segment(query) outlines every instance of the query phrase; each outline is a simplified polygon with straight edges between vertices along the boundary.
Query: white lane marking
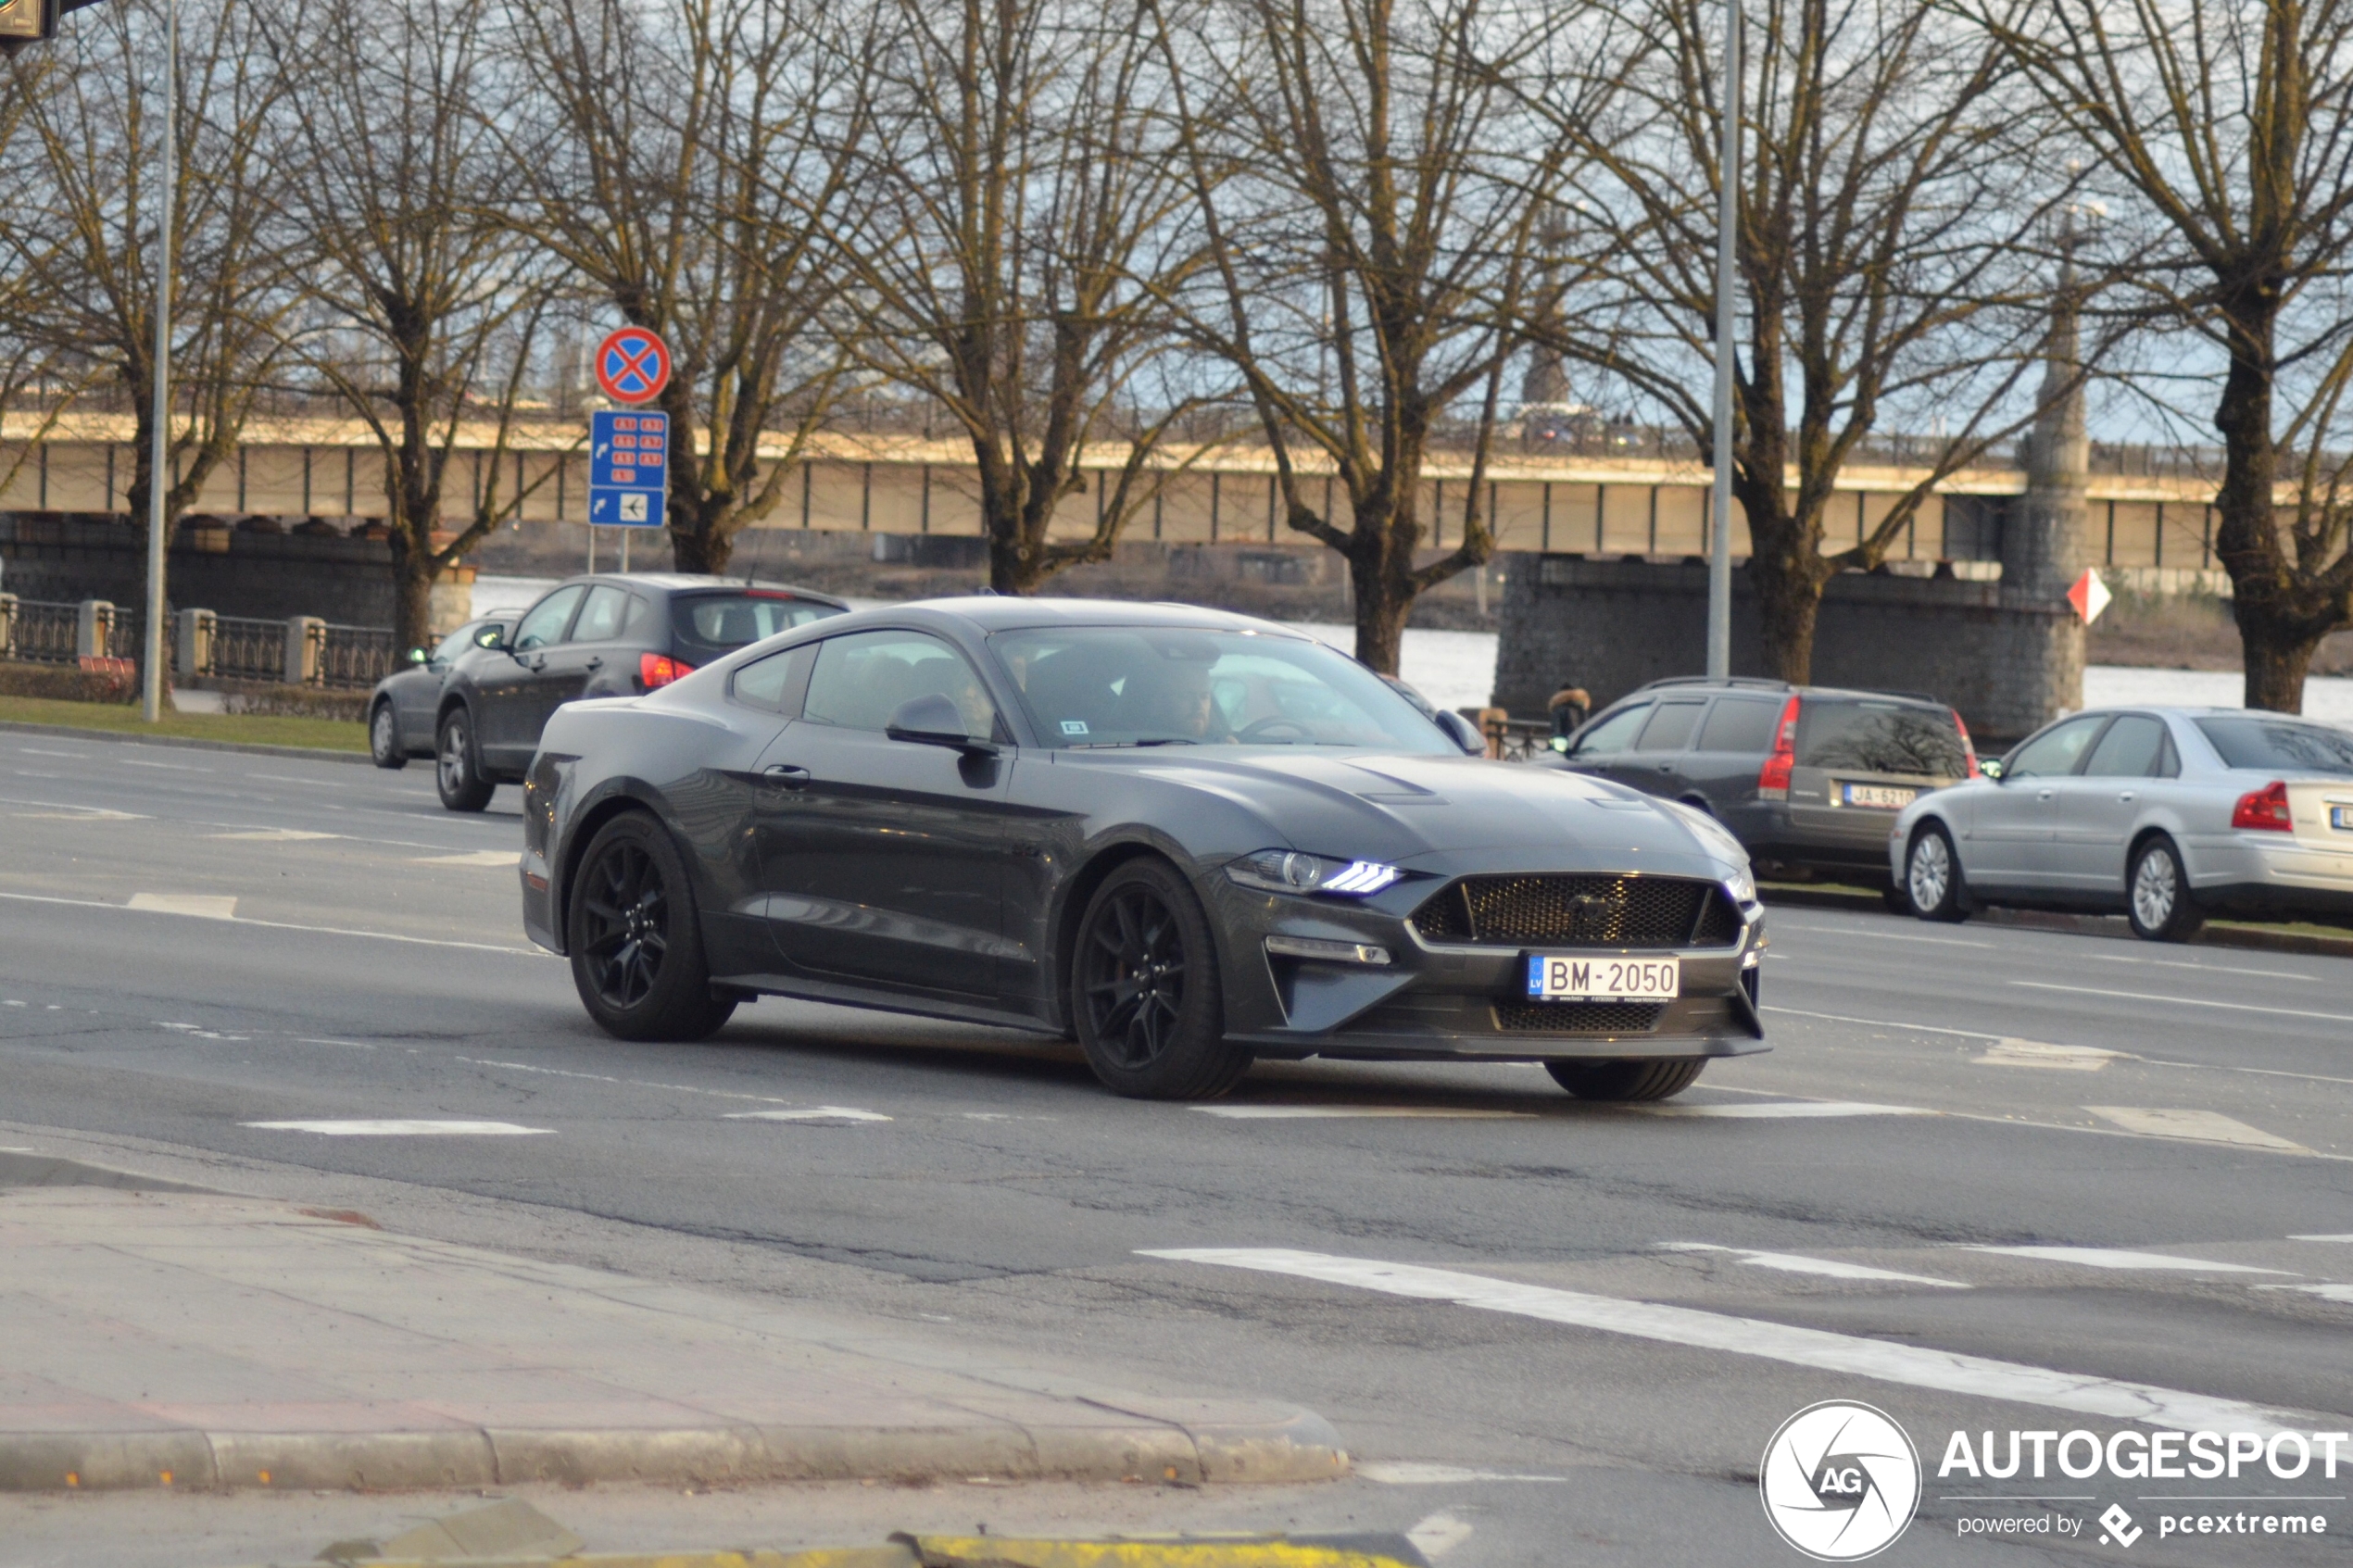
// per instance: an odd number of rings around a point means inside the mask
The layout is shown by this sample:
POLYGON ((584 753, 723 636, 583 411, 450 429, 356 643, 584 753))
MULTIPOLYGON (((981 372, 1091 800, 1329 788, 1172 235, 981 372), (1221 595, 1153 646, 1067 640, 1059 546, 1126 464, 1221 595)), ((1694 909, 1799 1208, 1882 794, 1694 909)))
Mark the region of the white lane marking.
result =
POLYGON ((2014 980, 2008 983, 2020 987, 2130 1000, 2167 1006, 2183 1006, 2353 1023, 2353 1015, 2164 996, 2034 981, 2014 980))
POLYGON ((1473 1535, 1473 1527, 1449 1511, 1439 1511, 1424 1517, 1406 1531, 1406 1537, 1426 1559, 1438 1559, 1473 1535))
POLYGON ((2287 1239, 2310 1242, 2353 1243, 2353 1234, 2306 1234, 2290 1236, 2287 1239))
POLYGON ((285 828, 260 829, 211 834, 206 836, 218 840, 287 843, 337 838, 342 835, 321 832, 285 828))
POLYGON ((2293 1291, 2312 1295, 2332 1302, 2353 1304, 2353 1284, 2309 1284, 2288 1285, 2267 1284, 2253 1287, 2265 1290, 2293 1291))
POLYGON ((447 866, 511 869, 520 863, 520 851, 484 849, 459 853, 411 858, 411 863, 447 866))
POLYGON ((77 759, 89 759, 91 754, 72 753, 29 746, 16 748, 24 754, 77 759))
POLYGON ((1359 1461, 1352 1464, 1352 1473, 1357 1477, 1386 1485, 1413 1486, 1436 1485, 1458 1485, 1484 1482, 1563 1483, 1568 1478, 1562 1475, 1509 1473, 1447 1464, 1416 1461, 1359 1461))
POLYGON ((1997 944, 1956 937, 1793 923, 1782 919, 1774 921, 1773 931, 1776 935, 1784 931, 1835 936, 1845 939, 1894 940, 1991 949, 1997 944))
MULTIPOLYGON (((389 942, 538 958, 555 957, 540 948, 497 945, 260 920, 245 917, 232 917, 228 922, 246 927, 365 938, 389 942)), ((0 891, 0 900, 97 909, 122 910, 139 906, 0 891)))
POLYGON ((23 1001, 16 999, 7 999, 0 1004, 9 1007, 16 1007, 20 1008, 28 1005, 23 1001))
POLYGON ((160 770, 213 773, 216 770, 210 768, 183 764, 175 764, 125 758, 114 758, 120 765, 160 770))
POLYGON ((347 1119, 245 1123, 247 1128, 308 1133, 328 1135, 551 1135, 553 1131, 501 1122, 412 1119, 347 1119))
POLYGON ((2097 1047, 2053 1044, 2007 1037, 1998 1039, 1985 1053, 1970 1060, 1977 1065, 2062 1071, 2094 1072, 2102 1070, 2112 1060, 2129 1058, 2127 1053, 2097 1047))
POLYGON ((1441 1269, 1279 1248, 1181 1248, 1140 1251, 1138 1255, 1258 1271, 1518 1315, 1698 1349, 1710 1349, 1941 1391, 2066 1410, 2169 1428, 2261 1431, 2310 1430, 2311 1418, 2217 1397, 1687 1308, 1591 1295, 1441 1269))
POLYGON ((694 1094, 780 1105, 790 1103, 778 1097, 638 1080, 484 1059, 471 1059, 460 1056, 453 1059, 462 1063, 626 1086, 647 1087, 670 1092, 694 1094))
POLYGON ((2080 954, 2076 957, 2099 961, 2184 970, 2199 972, 2233 974, 2273 978, 2283 978, 2310 983, 2322 983, 2322 977, 2302 973, 2221 964, 2202 963, 2122 955, 2095 954, 2080 954))
POLYGON ((329 780, 310 779, 255 772, 245 775, 250 779, 321 787, 338 788, 346 787, 343 780, 329 780))
POLYGON ((316 1037, 295 1037, 295 1043, 309 1044, 371 1050, 379 1048, 376 1044, 316 1037))
POLYGON ((1976 1031, 1840 1015, 1766 1004, 1761 1010, 1765 1012, 1923 1034, 1948 1035, 1969 1039, 1998 1040, 2005 1036, 1992 1031, 1976 1031))
POLYGON ((1432 1107, 1254 1104, 1192 1105, 1193 1110, 1227 1119, 1242 1120, 1341 1119, 1350 1118, 1415 1119, 1535 1119, 1537 1112, 1515 1110, 1432 1107))
POLYGON ((800 1123, 824 1121, 861 1123, 887 1123, 893 1120, 890 1116, 856 1108, 826 1105, 823 1106, 725 1113, 724 1119, 747 1119, 800 1123))
POLYGON ((91 822, 153 820, 145 816, 94 808, 90 809, 64 809, 36 811, 19 811, 9 813, 13 819, 23 821, 59 821, 91 822))
POLYGON ((1996 1246, 1978 1245, 1967 1247, 1966 1250, 2119 1271, 2156 1271, 2288 1274, 2294 1272, 2135 1250, 2067 1246, 1996 1246))
POLYGON ((220 920, 233 920, 237 899, 233 897, 159 893, 139 893, 132 896, 125 907, 140 910, 220 920))
POLYGON ((1629 1105, 1617 1108, 1629 1112, 1669 1118, 1701 1117, 1736 1119, 1808 1119, 1885 1115, 1906 1116, 1932 1116, 1944 1113, 1919 1108, 1859 1102, 1788 1100, 1759 1103, 1691 1105, 1670 1104, 1629 1105))
POLYGON ((1961 1282, 1888 1270, 1841 1261, 1692 1242, 1669 1242, 1658 1244, 1663 1250, 1731 1255, 1743 1264, 1784 1272, 1844 1279, 1912 1284, 1945 1288, 1969 1289, 1972 1286, 1961 1282))
POLYGON ((2128 1130, 2148 1135, 2217 1144, 2256 1148, 2282 1152, 2307 1153, 2305 1147, 2216 1111, 2192 1109, 2085 1106, 2086 1110, 2128 1130))

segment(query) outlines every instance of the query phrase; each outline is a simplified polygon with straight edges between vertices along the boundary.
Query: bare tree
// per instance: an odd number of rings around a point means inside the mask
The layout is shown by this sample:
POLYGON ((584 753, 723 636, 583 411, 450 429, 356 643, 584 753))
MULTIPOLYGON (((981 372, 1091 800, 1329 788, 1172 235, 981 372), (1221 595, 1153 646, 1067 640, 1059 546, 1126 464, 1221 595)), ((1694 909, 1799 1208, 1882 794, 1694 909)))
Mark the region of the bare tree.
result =
MULTIPOLYGON (((286 307, 281 253, 262 193, 264 132, 285 87, 258 45, 252 10, 224 2, 208 12, 182 7, 172 225, 175 282, 172 355, 175 408, 153 407, 157 91, 147 74, 161 21, 147 0, 125 0, 80 17, 48 46, 56 60, 25 98, 25 123, 43 152, 38 182, 23 198, 8 259, 29 285, 28 332, 63 358, 96 370, 120 386, 134 413, 135 447, 127 503, 134 519, 148 508, 154 423, 166 421, 175 473, 166 476, 166 519, 177 519, 234 451, 244 424, 277 358, 277 319, 286 307)), ((24 82, 27 61, 19 58, 10 69, 24 82)))
POLYGON ((2056 0, 2035 10, 1981 19, 2031 73, 2047 105, 2172 240, 2172 266, 2145 268, 2135 280, 2200 344, 2221 380, 2210 415, 2223 440, 2224 471, 2217 500, 2216 553, 2231 577, 2245 656, 2245 700, 2248 707, 2299 712, 2309 662, 2321 637, 2353 623, 2353 554, 2349 556, 2346 391, 2353 374, 2353 310, 2346 281, 2353 252, 2353 0, 2056 0))
MULTIPOLYGON (((2045 170, 2045 136, 2008 58, 1979 33, 1911 0, 1769 0, 1752 7, 1743 44, 1744 166, 1738 173, 1735 262, 1746 323, 1736 375, 1733 493, 1747 521, 1766 668, 1794 683, 1810 678, 1816 619, 1825 583, 1839 571, 1880 565, 1940 483, 2032 418, 2020 386, 2044 340, 2055 264, 2042 237, 2069 182, 2045 170), (1939 431, 1915 446, 1916 477, 1853 546, 1826 551, 1827 516, 1841 472, 1891 415, 1939 431)), ((1571 229, 1607 261, 1589 303, 1585 332, 1556 345, 1620 383, 1711 448, 1716 259, 1724 87, 1720 7, 1707 0, 1608 0, 1621 48, 1594 56, 1593 72, 1617 82, 1604 114, 1575 102, 1551 111, 1583 153, 1571 229)))
POLYGON ((273 188, 301 242, 306 313, 296 345, 306 368, 333 391, 365 426, 383 455, 399 647, 430 639, 434 582, 510 516, 530 492, 509 461, 521 393, 531 371, 538 327, 557 289, 549 266, 496 210, 513 145, 491 132, 487 113, 511 85, 490 44, 491 0, 449 0, 385 13, 354 0, 321 0, 276 36, 281 68, 302 83, 300 115, 286 117, 275 148, 273 188), (461 430, 480 466, 469 519, 439 538, 461 430))
POLYGON ((1183 287, 1202 258, 1196 232, 1181 220, 1190 191, 1166 130, 1169 90, 1150 36, 1128 18, 1062 0, 899 0, 857 189, 840 234, 852 345, 863 364, 944 409, 971 443, 994 589, 1027 595, 1063 567, 1107 558, 1126 523, 1207 447, 1197 443, 1183 464, 1154 464, 1171 427, 1199 407, 1202 395, 1171 392, 1167 377, 1140 391, 1141 379, 1166 368, 1174 342, 1164 300, 1183 287), (1049 543, 1057 506, 1087 487, 1083 466, 1090 442, 1124 435, 1125 454, 1085 540, 1049 543))
POLYGON ((585 0, 572 6, 522 8, 517 54, 536 75, 541 140, 509 161, 521 195, 510 214, 625 320, 661 334, 673 353, 673 375, 659 404, 672 416, 667 527, 679 570, 724 572, 738 532, 774 510, 788 477, 840 387, 844 365, 825 325, 834 296, 827 231, 848 198, 872 42, 836 34, 859 24, 820 0, 686 0, 650 8, 623 0, 585 0), (761 443, 779 419, 789 432, 784 454, 764 458, 761 443))
MULTIPOLYGON (((94 378, 89 363, 44 340, 37 324, 38 282, 49 259, 45 254, 66 240, 45 230, 41 210, 0 206, 0 257, 38 257, 43 264, 0 266, 0 422, 13 410, 19 412, 19 438, 13 447, 0 447, 0 494, 5 494, 46 436, 94 378)), ((46 77, 53 65, 47 49, 32 49, 7 69, 8 89, 0 98, 0 184, 19 191, 39 191, 44 182, 41 150, 30 135, 20 134, 29 105, 58 88, 46 77)))
POLYGON ((1179 126, 1210 260, 1203 287, 1187 292, 1189 335, 1239 373, 1270 450, 1285 522, 1346 558, 1354 597, 1357 656, 1377 671, 1396 671, 1403 628, 1420 593, 1492 555, 1483 482, 1498 427, 1501 378, 1528 322, 1549 307, 1536 237, 1563 176, 1568 141, 1520 109, 1518 96, 1562 34, 1556 9, 1517 0, 1228 0, 1187 27, 1158 15, 1179 99, 1179 126), (1443 433, 1470 451, 1458 546, 1426 562, 1423 476, 1434 436, 1443 433), (1318 472, 1330 472, 1350 508, 1347 527, 1325 506, 1318 472))

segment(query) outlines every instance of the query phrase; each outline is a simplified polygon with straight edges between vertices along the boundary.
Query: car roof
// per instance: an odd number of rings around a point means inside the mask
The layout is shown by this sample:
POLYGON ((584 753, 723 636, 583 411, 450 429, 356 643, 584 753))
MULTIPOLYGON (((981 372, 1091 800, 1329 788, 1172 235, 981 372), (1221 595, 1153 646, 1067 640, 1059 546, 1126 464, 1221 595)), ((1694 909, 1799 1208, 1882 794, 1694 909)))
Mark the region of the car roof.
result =
POLYGON ((560 581, 555 587, 589 583, 606 583, 667 593, 698 590, 736 589, 785 594, 799 598, 834 605, 846 609, 850 608, 847 600, 803 586, 769 581, 715 575, 672 572, 598 572, 575 574, 560 581))
POLYGON ((957 618, 984 633, 1063 626, 1152 626, 1211 630, 1244 630, 1298 637, 1306 635, 1295 628, 1255 617, 1188 604, 1074 597, 1025 597, 981 595, 921 600, 887 607, 894 611, 918 611, 957 618))
POLYGON ((1906 691, 1845 688, 1809 684, 1801 686, 1777 679, 1755 677, 1682 676, 1664 678, 1646 683, 1627 696, 1633 696, 1688 688, 1699 691, 1753 691, 1766 693, 1794 693, 1804 697, 1849 698, 1909 702, 1944 708, 1951 705, 1929 694, 1906 691))

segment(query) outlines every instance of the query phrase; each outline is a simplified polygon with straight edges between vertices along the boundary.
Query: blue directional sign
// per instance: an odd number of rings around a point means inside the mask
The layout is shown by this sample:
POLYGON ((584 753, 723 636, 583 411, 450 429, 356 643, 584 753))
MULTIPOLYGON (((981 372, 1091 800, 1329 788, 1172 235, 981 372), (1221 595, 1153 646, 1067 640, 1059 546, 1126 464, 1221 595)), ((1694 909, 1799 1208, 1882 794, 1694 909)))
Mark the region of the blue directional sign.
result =
POLYGON ((668 415, 660 411, 594 411, 591 415, 589 521, 598 526, 660 528, 663 526, 669 438, 668 415))

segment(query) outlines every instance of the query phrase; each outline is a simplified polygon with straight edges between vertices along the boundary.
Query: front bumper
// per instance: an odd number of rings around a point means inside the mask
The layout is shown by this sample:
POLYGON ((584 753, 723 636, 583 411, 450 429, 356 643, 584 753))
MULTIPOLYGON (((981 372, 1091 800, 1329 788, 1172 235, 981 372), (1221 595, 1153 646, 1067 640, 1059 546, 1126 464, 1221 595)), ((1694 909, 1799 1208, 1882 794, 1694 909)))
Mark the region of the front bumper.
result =
POLYGON ((1680 959, 1682 994, 1673 1001, 1635 1003, 1535 1003, 1524 996, 1527 953, 1570 950, 1563 944, 1513 945, 1427 940, 1408 917, 1440 884, 1425 880, 1362 902, 1254 894, 1227 885, 1218 898, 1231 944, 1227 956, 1228 1034, 1264 1058, 1520 1060, 1728 1057, 1763 1051, 1766 1046, 1757 990, 1766 942, 1762 908, 1742 906, 1737 936, 1730 946, 1670 948, 1575 948, 1581 955, 1680 959), (1318 943, 1386 951, 1387 964, 1296 957, 1267 950, 1267 937, 1293 948, 1318 943))

